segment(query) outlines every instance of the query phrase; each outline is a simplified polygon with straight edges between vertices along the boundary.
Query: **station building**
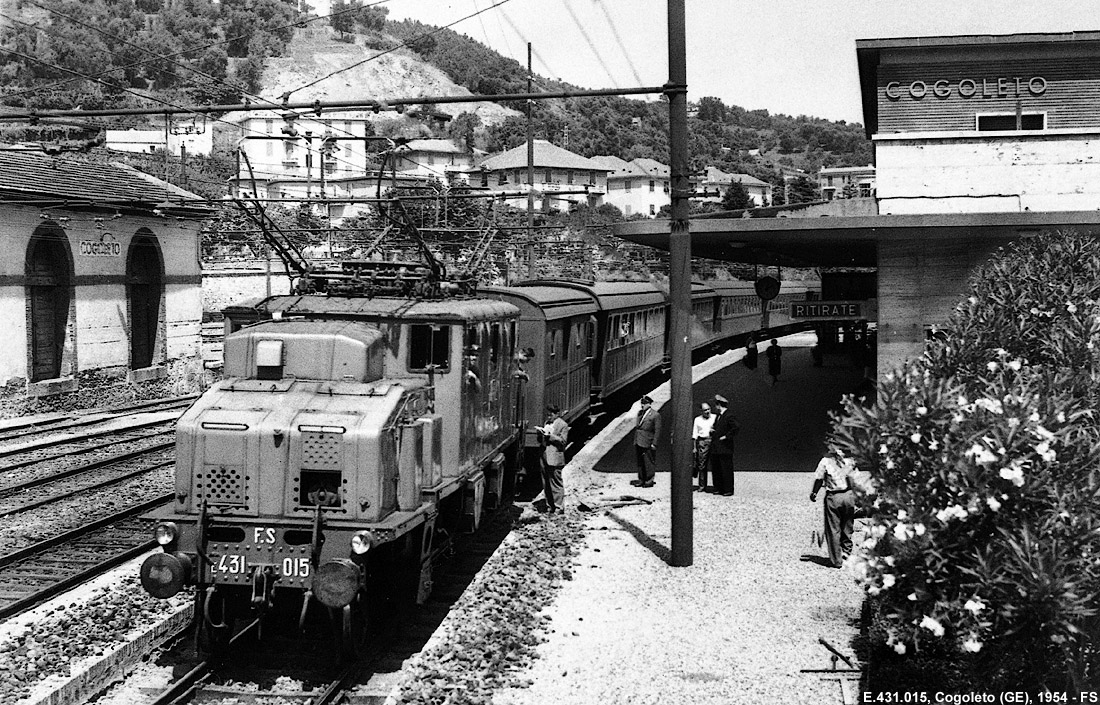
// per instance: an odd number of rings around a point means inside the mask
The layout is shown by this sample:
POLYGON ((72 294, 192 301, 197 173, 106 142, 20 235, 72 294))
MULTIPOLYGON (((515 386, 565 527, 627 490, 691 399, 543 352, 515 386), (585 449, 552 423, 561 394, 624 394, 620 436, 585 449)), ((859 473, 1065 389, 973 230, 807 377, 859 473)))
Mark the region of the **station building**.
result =
MULTIPOLYGON (((1100 31, 1069 33, 926 37, 858 40, 856 46, 865 128, 876 149, 876 193, 870 214, 820 217, 826 213, 804 209, 766 218, 696 219, 690 223, 693 256, 778 266, 867 268, 875 273, 872 295, 877 303, 878 375, 922 353, 930 329, 945 322, 966 289, 968 277, 1000 247, 1016 239, 1058 229, 1100 234, 1100 113, 1095 108, 1100 92, 1100 31)), ((621 223, 615 233, 627 240, 668 249, 669 221, 621 223)))
POLYGON ((6 254, 0 261, 0 316, 6 343, 0 346, 0 417, 51 409, 95 406, 137 398, 199 392, 202 370, 200 346, 201 304, 200 225, 209 214, 200 197, 127 167, 19 151, 0 151, 0 234, 6 254))

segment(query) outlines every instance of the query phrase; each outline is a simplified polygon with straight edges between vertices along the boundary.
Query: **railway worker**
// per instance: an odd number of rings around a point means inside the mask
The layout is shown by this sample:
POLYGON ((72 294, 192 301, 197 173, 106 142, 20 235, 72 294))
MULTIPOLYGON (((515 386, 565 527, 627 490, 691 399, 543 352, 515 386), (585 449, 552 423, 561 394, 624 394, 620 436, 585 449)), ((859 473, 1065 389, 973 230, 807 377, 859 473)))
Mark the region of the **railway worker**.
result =
POLYGON ((851 551, 855 512, 855 497, 851 485, 851 476, 855 469, 854 462, 845 456, 842 450, 834 446, 830 446, 830 452, 818 463, 814 475, 814 481, 810 495, 810 500, 815 502, 818 492, 824 487, 826 495, 824 505, 824 532, 828 548, 830 561, 833 567, 840 568, 851 551))
POLYGON ((709 459, 709 451, 711 443, 711 435, 714 423, 717 417, 711 413, 711 406, 705 402, 700 405, 701 414, 695 417, 693 427, 694 459, 694 470, 693 474, 698 478, 698 483, 694 490, 698 491, 705 490, 707 486, 707 470, 709 459))
POLYGON ((735 488, 735 480, 733 467, 734 437, 739 431, 740 426, 729 407, 728 399, 717 394, 714 399, 718 414, 712 429, 712 441, 709 453, 711 461, 712 477, 712 489, 708 491, 726 496, 733 496, 735 488))
POLYGON ((781 362, 782 350, 778 344, 777 339, 773 338, 770 342, 770 347, 764 352, 768 360, 768 373, 772 378, 772 387, 776 384, 781 371, 781 362))
POLYGON ((638 472, 638 479, 631 481, 631 485, 645 488, 654 486, 656 446, 661 427, 661 418, 659 412, 652 407, 653 401, 647 394, 640 399, 641 408, 637 417, 634 440, 638 472))
POLYGON ((564 509, 564 493, 562 471, 565 461, 565 449, 570 428, 562 417, 558 406, 550 403, 547 407, 547 420, 545 426, 538 428, 544 447, 542 461, 544 493, 550 515, 564 509))

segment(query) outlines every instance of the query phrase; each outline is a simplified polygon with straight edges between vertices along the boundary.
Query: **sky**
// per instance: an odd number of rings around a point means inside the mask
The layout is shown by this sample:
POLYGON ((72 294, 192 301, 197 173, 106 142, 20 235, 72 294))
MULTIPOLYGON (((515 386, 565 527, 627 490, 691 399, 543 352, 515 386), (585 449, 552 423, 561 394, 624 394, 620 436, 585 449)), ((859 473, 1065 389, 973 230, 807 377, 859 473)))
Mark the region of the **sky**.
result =
MULTIPOLYGON (((809 0, 766 0, 748 3, 735 0, 686 0, 688 95, 691 102, 705 96, 718 97, 727 105, 797 116, 801 115, 852 122, 863 122, 855 50, 856 39, 977 34, 1041 33, 1100 30, 1100 0, 831 0, 816 3, 809 0)), ((526 65, 528 41, 532 46, 534 72, 586 88, 620 88, 663 85, 668 79, 667 0, 386 0, 390 19, 414 19, 440 27, 480 11, 484 11, 451 27, 526 65)))

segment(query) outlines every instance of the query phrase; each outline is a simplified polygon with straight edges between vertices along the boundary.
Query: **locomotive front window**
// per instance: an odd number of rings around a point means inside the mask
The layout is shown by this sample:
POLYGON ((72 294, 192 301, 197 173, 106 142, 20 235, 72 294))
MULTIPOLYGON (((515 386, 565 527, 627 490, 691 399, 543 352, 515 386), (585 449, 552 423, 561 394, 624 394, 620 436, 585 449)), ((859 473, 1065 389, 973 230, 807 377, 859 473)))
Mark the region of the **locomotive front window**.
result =
POLYGON ((449 368, 450 339, 450 328, 445 326, 434 326, 426 324, 414 324, 410 326, 409 339, 409 362, 408 366, 410 371, 423 371, 433 366, 438 370, 445 370, 449 368))

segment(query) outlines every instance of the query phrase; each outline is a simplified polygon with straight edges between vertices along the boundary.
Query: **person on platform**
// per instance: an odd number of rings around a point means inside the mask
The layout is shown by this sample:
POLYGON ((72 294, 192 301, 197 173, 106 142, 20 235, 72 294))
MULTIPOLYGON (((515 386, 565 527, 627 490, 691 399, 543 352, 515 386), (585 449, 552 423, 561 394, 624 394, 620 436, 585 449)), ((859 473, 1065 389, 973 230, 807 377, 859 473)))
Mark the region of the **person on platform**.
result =
POLYGON ((720 395, 716 395, 714 400, 718 413, 712 429, 711 437, 712 441, 709 453, 711 462, 713 489, 707 491, 731 497, 735 490, 735 479, 733 467, 734 437, 738 432, 740 427, 729 406, 728 400, 720 395))
POLYGON ((758 360, 758 350, 756 342, 753 338, 750 337, 745 346, 745 354, 743 362, 746 368, 750 370, 754 370, 757 368, 758 360))
POLYGON ((707 472, 712 429, 717 417, 712 414, 710 405, 705 402, 700 405, 701 413, 695 417, 693 427, 694 463, 693 475, 697 477, 697 485, 694 489, 698 491, 705 490, 707 486, 707 472))
POLYGON ((770 346, 765 352, 768 362, 768 373, 772 379, 771 383, 773 387, 776 384, 781 373, 781 362, 782 350, 778 343, 777 339, 773 338, 770 342, 770 346))
POLYGON ((815 502, 818 493, 823 487, 826 493, 824 505, 824 532, 828 548, 830 561, 833 567, 840 568, 852 549, 852 541, 855 513, 855 497, 849 479, 855 468, 852 460, 846 457, 843 451, 831 446, 829 454, 822 458, 816 467, 810 500, 815 502))
POLYGON ((637 417, 634 441, 638 471, 638 479, 630 481, 632 485, 645 488, 655 486, 655 462, 656 446, 661 427, 661 420, 659 412, 652 407, 653 401, 647 394, 640 399, 641 408, 637 417))
POLYGON ((563 510, 564 494, 562 475, 562 469, 565 463, 565 449, 570 428, 562 417, 558 406, 551 404, 547 406, 547 419, 545 425, 537 428, 543 447, 542 461, 544 494, 550 514, 563 510))

